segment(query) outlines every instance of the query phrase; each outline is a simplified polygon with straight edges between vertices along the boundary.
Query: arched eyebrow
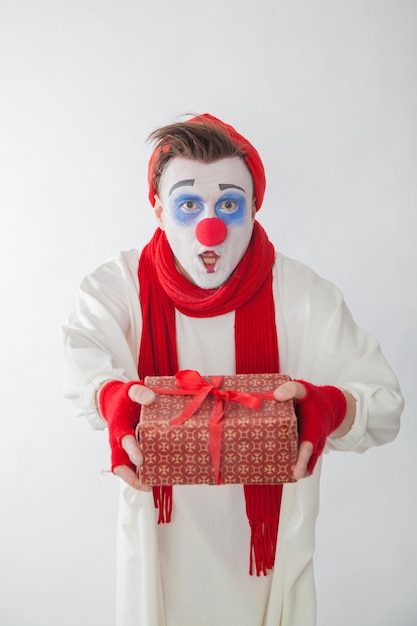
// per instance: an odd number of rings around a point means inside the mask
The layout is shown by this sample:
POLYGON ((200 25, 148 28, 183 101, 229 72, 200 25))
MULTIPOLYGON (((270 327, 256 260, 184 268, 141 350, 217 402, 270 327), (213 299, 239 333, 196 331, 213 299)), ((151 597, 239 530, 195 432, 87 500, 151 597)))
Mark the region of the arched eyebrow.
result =
POLYGON ((176 183, 172 186, 169 192, 169 197, 175 189, 181 186, 193 186, 195 181, 195 179, 185 179, 187 180, 183 180, 176 183))
POLYGON ((243 189, 243 188, 233 184, 219 184, 219 187, 222 191, 229 188, 233 188, 238 189, 245 193, 247 192, 243 189))

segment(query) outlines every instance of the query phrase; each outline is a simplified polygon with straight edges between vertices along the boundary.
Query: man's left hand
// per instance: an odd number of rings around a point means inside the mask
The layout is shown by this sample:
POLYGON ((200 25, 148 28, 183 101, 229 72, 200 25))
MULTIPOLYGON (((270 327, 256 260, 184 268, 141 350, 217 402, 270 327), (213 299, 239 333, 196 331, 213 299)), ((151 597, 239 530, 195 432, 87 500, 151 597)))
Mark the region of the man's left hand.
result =
POLYGON ((277 388, 274 393, 274 397, 278 401, 294 400, 300 402, 296 408, 299 430, 299 445, 296 463, 293 472, 294 479, 298 480, 311 474, 319 457, 323 450, 327 437, 330 433, 335 437, 340 437, 346 434, 352 426, 355 418, 356 408, 356 401, 352 395, 330 386, 316 386, 309 383, 304 384, 299 381, 288 381, 277 388))
MULTIPOLYGON (((295 381, 289 381, 281 385, 274 391, 274 396, 277 401, 300 400, 306 396, 306 390, 303 384, 295 381)), ((307 466, 313 451, 313 444, 308 441, 302 441, 299 445, 296 463, 293 470, 293 475, 295 480, 298 480, 307 476, 307 466)))

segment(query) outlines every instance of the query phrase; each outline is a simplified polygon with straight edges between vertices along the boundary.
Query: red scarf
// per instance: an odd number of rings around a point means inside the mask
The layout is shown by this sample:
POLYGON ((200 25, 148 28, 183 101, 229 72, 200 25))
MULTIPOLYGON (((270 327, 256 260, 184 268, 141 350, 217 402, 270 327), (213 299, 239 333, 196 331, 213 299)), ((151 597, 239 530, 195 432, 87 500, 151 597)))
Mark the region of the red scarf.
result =
MULTIPOLYGON (((272 269, 275 258, 274 249, 261 225, 255 221, 252 238, 244 256, 227 282, 217 289, 203 289, 191 283, 179 273, 175 265, 173 254, 163 231, 158 229, 141 254, 138 270, 140 297, 143 319, 143 328, 139 355, 138 372, 141 379, 148 375, 175 375, 178 370, 175 321, 175 309, 190 317, 212 317, 235 311, 236 373, 279 373, 278 346, 272 286, 272 269)), ((273 568, 275 556, 282 491, 282 485, 244 485, 246 510, 251 529, 250 570, 251 575, 254 561, 257 575, 273 568)), ((159 522, 170 522, 172 502, 172 487, 154 488, 154 500, 160 511, 159 522)))

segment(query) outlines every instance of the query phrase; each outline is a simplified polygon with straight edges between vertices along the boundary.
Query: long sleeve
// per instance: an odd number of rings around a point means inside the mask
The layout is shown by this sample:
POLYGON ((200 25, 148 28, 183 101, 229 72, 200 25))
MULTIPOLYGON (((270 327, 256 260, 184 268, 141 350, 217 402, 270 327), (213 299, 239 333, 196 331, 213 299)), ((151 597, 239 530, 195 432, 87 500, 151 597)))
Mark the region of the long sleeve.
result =
POLYGON ((350 432, 342 438, 328 437, 327 449, 364 451, 370 447, 390 442, 398 432, 403 404, 403 400, 397 379, 385 358, 377 341, 358 326, 354 321, 339 290, 333 285, 299 262, 280 256, 276 267, 276 282, 278 289, 276 300, 281 361, 281 370, 293 377, 302 378, 316 384, 331 384, 351 393, 355 397, 357 405, 355 422, 350 432))
POLYGON ((104 429, 106 425, 97 410, 95 399, 98 387, 107 380, 115 379, 127 381, 137 379, 137 356, 140 337, 141 315, 139 304, 137 270, 139 253, 136 249, 129 252, 119 254, 113 259, 99 267, 82 281, 78 296, 76 308, 67 319, 62 329, 65 355, 64 366, 64 395, 75 402, 81 414, 85 416, 95 429, 104 429))

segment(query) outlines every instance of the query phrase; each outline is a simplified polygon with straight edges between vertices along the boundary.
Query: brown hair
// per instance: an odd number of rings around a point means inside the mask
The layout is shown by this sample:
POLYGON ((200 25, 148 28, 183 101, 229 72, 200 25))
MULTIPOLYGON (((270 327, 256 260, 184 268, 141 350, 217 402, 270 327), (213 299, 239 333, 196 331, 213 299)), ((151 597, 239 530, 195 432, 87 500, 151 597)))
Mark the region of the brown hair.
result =
POLYGON ((163 171, 170 160, 176 156, 200 161, 206 163, 211 163, 219 159, 237 156, 243 158, 246 153, 243 147, 233 140, 229 133, 219 125, 203 118, 199 118, 195 121, 188 121, 171 124, 157 129, 149 135, 148 141, 156 143, 150 169, 149 176, 154 188, 158 191, 160 179, 163 171))

